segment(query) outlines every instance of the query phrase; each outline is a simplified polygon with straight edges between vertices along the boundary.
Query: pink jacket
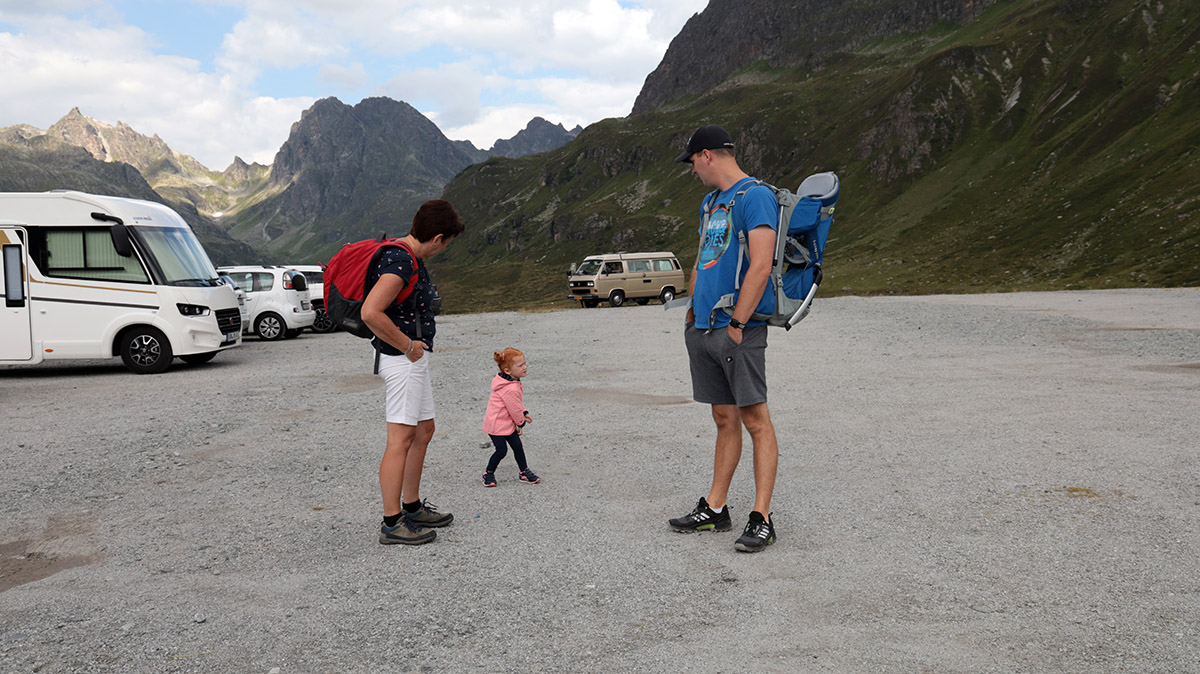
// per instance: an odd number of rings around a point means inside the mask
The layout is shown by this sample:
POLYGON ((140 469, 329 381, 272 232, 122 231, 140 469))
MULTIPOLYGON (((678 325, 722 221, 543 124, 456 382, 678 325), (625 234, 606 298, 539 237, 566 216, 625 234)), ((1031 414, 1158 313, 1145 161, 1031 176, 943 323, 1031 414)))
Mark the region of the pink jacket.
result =
POLYGON ((510 380, 498 374, 493 379, 491 385, 492 390, 485 413, 483 424, 483 430, 490 435, 508 436, 515 432, 517 427, 525 424, 524 414, 526 410, 522 403, 523 385, 519 380, 510 380))

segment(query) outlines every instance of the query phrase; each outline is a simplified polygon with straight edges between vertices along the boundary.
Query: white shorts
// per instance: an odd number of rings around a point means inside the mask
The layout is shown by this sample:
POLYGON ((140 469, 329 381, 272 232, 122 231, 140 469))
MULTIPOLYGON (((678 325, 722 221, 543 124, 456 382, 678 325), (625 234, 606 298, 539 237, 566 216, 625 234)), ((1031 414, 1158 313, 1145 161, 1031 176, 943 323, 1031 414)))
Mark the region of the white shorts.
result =
POLYGON ((392 356, 380 353, 379 374, 385 383, 386 422, 414 426, 419 422, 434 419, 434 404, 430 368, 431 355, 426 351, 418 361, 414 363, 404 356, 392 356))

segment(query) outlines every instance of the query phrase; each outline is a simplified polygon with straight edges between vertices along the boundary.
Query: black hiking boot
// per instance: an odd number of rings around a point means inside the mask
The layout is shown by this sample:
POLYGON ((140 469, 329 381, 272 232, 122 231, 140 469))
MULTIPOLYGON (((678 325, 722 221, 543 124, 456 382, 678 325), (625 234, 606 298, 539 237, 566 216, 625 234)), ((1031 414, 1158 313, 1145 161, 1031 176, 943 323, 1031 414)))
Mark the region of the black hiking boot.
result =
POLYGON ((736 550, 744 552, 759 552, 774 542, 776 538, 773 523, 768 518, 764 519, 763 515, 756 511, 752 511, 749 516, 748 522, 742 534, 736 541, 734 546, 736 550))
POLYGON ((676 531, 681 532, 706 531, 725 531, 731 529, 731 522, 728 505, 721 513, 716 513, 708 505, 704 497, 700 498, 696 507, 692 512, 682 517, 670 519, 669 524, 676 531))

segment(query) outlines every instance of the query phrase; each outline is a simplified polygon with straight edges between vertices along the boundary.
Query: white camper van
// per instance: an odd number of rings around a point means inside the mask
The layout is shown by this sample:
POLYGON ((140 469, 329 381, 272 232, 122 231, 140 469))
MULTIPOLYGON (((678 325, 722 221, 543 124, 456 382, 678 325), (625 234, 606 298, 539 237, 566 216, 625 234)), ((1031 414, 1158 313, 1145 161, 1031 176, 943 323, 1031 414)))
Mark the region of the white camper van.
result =
POLYGON ((0 364, 33 364, 51 360, 121 357, 127 368, 138 374, 162 373, 176 356, 189 363, 202 363, 241 342, 241 318, 234 289, 219 280, 213 265, 189 226, 172 209, 153 202, 64 191, 38 193, 0 193, 0 244, 2 248, 3 284, 0 288, 0 364))

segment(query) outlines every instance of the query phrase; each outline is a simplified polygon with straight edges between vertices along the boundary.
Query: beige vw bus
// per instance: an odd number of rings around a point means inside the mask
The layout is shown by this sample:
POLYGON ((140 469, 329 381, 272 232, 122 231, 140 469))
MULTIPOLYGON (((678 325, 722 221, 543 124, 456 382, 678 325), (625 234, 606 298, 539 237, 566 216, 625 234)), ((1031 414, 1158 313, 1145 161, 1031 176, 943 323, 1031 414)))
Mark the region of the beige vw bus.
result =
POLYGON ((574 266, 569 276, 569 299, 580 301, 583 307, 596 307, 601 300, 606 300, 614 307, 621 306, 628 298, 644 306, 654 297, 665 303, 687 290, 687 282, 684 272, 674 254, 669 252, 623 253, 588 256, 579 266, 574 266))

